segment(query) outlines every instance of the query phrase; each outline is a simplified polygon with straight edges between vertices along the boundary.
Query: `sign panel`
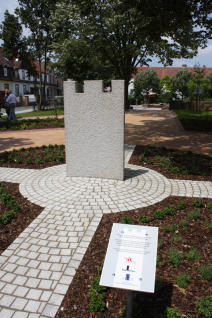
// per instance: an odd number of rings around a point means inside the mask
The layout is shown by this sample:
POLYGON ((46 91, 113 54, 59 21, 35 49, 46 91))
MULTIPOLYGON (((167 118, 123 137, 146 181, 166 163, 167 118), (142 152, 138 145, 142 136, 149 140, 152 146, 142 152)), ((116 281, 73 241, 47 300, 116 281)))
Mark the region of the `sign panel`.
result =
POLYGON ((121 224, 114 223, 112 229, 110 237, 105 260, 100 281, 100 285, 111 287, 115 287, 124 289, 141 291, 146 292, 154 292, 157 250, 158 232, 158 227, 121 224))

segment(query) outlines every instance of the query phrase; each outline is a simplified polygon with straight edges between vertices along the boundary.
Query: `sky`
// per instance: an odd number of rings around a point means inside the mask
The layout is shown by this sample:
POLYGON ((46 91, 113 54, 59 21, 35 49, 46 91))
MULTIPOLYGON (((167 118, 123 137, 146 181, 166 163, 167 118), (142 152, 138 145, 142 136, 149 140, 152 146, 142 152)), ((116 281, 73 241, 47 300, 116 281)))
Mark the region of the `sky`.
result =
MULTIPOLYGON (((208 46, 204 49, 199 49, 198 51, 198 55, 196 56, 192 59, 174 59, 173 62, 172 66, 177 67, 183 66, 181 65, 185 63, 188 67, 192 67, 196 64, 200 64, 200 66, 212 67, 212 40, 211 40, 209 41, 208 42, 208 46)), ((4 19, 4 13, 6 9, 11 13, 13 13, 13 11, 18 5, 18 1, 16 0, 1 0, 0 13, 0 22, 1 24, 4 19)), ((161 67, 164 65, 157 63, 157 59, 153 58, 151 64, 150 62, 149 66, 157 66, 161 67)))

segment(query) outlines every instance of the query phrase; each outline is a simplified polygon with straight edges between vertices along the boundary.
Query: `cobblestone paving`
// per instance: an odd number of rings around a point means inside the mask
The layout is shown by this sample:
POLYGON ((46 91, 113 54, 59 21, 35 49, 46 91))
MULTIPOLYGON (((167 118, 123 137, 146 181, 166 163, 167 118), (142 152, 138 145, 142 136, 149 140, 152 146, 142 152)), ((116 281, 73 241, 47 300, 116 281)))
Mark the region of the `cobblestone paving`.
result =
MULTIPOLYGON (((177 180, 168 179, 157 172, 142 167, 126 164, 125 174, 126 180, 122 181, 88 178, 66 178, 65 165, 56 166, 40 170, 5 168, 0 168, 0 181, 4 181, 20 183, 20 193, 32 202, 44 207, 43 211, 19 236, 0 257, 0 318, 35 318, 54 317, 94 234, 103 214, 122 211, 151 205, 171 195, 212 198, 212 182, 204 182, 177 180)), ((133 149, 132 147, 127 147, 124 160, 128 162, 133 149)))

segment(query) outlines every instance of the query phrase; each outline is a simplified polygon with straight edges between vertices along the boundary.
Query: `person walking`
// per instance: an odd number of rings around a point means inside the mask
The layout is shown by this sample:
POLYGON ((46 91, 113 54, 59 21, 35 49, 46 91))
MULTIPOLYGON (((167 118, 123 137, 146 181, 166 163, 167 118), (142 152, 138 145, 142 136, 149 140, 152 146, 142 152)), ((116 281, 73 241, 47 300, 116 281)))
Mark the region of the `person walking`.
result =
POLYGON ((8 103, 6 103, 6 100, 9 95, 9 90, 7 89, 5 89, 4 104, 4 105, 3 109, 4 107, 7 115, 7 118, 9 118, 10 111, 8 103))
POLYGON ((15 115, 15 110, 16 104, 18 101, 15 95, 11 92, 9 92, 9 94, 7 98, 6 97, 6 101, 9 105, 10 113, 8 119, 9 120, 13 119, 16 120, 17 120, 16 113, 15 115))

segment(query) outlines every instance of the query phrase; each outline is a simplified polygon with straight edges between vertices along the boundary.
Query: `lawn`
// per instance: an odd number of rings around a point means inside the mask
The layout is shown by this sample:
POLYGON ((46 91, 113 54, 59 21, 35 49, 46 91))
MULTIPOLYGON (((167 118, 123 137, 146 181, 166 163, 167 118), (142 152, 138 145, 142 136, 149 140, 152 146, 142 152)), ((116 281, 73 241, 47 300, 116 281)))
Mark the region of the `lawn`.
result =
POLYGON ((190 110, 186 110, 182 109, 184 110, 174 110, 182 124, 184 128, 185 129, 189 130, 208 131, 212 131, 212 111, 203 111, 199 112, 190 110))
MULTIPOLYGON (((125 300, 126 294, 124 290, 108 288, 99 288, 98 284, 100 268, 104 259, 111 230, 113 223, 123 223, 155 226, 159 227, 159 235, 155 294, 135 293, 134 298, 134 309, 133 318, 145 317, 152 318, 196 318, 203 317, 212 318, 212 288, 211 284, 212 278, 212 256, 211 252, 212 240, 212 199, 205 199, 178 197, 170 197, 149 207, 104 215, 71 284, 62 304, 55 318, 97 318, 108 317, 112 318, 125 317, 125 300)), ((171 178, 198 180, 212 180, 212 157, 170 149, 147 146, 137 146, 129 163, 151 168, 171 178)), ((2 250, 6 248, 43 209, 34 205, 21 196, 18 190, 18 185, 4 182, 0 188, 0 233, 2 250), (8 214, 8 210, 14 212, 8 214)), ((65 150, 63 145, 51 145, 0 153, 0 166, 7 167, 15 167, 40 169, 65 162, 65 150)))
MULTIPOLYGON (((51 110, 45 110, 29 112, 18 114, 16 115, 20 118, 32 117, 45 116, 55 116, 55 110, 53 109, 49 109, 51 110)), ((57 115, 64 115, 64 108, 57 108, 57 115)), ((17 107, 16 110, 18 109, 17 107)))

